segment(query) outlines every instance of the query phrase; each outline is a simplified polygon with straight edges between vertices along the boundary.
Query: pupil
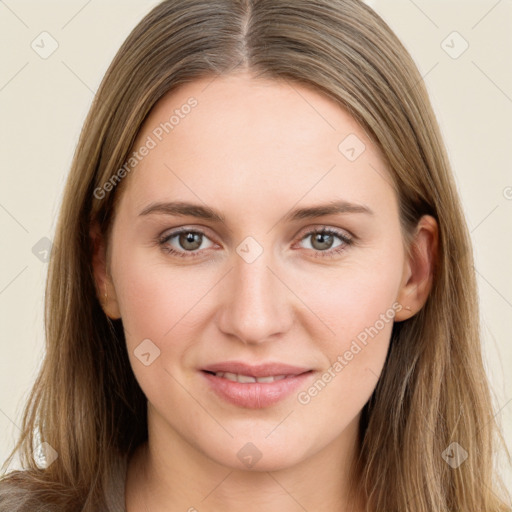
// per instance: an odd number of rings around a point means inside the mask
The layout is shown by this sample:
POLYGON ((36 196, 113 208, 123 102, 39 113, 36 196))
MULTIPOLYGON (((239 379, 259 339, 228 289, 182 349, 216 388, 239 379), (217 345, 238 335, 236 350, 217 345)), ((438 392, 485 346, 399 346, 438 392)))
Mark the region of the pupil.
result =
POLYGON ((320 249, 328 249, 332 244, 332 235, 324 233, 317 233, 315 237, 315 243, 319 243, 321 246, 316 248, 320 249))
POLYGON ((201 235, 189 232, 189 233, 182 234, 180 237, 180 243, 184 249, 197 249, 200 245, 201 244, 199 239, 201 235))

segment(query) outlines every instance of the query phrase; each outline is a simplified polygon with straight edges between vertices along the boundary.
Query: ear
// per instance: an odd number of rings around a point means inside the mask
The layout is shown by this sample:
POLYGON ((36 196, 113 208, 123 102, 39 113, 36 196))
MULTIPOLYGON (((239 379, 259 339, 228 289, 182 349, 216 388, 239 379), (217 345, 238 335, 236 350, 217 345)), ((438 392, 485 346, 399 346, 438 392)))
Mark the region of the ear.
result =
POLYGON ((424 215, 419 221, 412 241, 410 250, 404 265, 404 270, 397 300, 404 307, 395 314, 395 321, 403 321, 413 316, 422 308, 426 301, 432 287, 434 273, 438 255, 438 225, 436 220, 430 215, 424 215))
POLYGON ((107 268, 106 243, 98 223, 92 223, 89 233, 93 249, 92 264, 94 277, 98 298, 106 315, 112 319, 117 319, 121 318, 119 307, 115 290, 114 284, 107 268))

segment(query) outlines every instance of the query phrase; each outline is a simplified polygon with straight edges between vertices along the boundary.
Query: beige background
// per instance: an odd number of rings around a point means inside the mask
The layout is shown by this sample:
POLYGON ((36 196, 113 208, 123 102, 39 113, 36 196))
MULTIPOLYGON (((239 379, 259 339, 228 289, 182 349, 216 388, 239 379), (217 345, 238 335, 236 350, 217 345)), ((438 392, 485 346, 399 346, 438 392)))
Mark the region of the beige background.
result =
MULTIPOLYGON (((44 237, 52 239, 64 182, 81 127, 95 91, 110 61, 130 30, 156 2, 148 0, 128 1, 71 0, 50 2, 6 0, 0 2, 0 131, 1 149, 0 226, 2 235, 0 277, 0 461, 4 461, 18 433, 22 408, 43 356, 43 288, 47 265, 32 253, 32 249, 44 237), (30 45, 45 30, 59 44, 57 50, 44 60, 30 45)), ((396 32, 413 56, 425 80, 444 135, 474 242, 480 296, 485 358, 495 397, 495 412, 512 451, 512 271, 512 174, 511 170, 512 120, 512 2, 508 0, 451 1, 413 0, 375 0, 369 2, 396 32), (465 40, 470 47, 457 58, 453 58, 463 47, 465 40)), ((512 489, 512 472, 502 464, 502 471, 512 489)), ((52 49, 50 36, 43 36, 46 50, 52 49)))

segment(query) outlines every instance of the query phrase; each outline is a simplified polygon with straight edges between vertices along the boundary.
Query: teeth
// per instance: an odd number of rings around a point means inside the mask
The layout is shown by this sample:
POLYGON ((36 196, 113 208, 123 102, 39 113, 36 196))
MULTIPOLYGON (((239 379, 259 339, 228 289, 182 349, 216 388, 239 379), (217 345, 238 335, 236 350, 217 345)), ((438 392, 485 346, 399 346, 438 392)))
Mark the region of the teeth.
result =
POLYGON ((245 383, 252 383, 256 382, 263 383, 268 383, 272 382, 286 378, 286 375, 273 376, 261 377, 257 378, 250 376, 237 374, 226 372, 217 372, 214 374, 218 377, 222 377, 229 380, 234 382, 245 383))
POLYGON ((257 382, 267 383, 272 382, 277 379, 276 378, 272 376, 267 376, 269 377, 261 377, 257 379, 259 381, 257 382))
POLYGON ((256 382, 256 378, 252 377, 253 376, 238 375, 234 377, 239 382, 241 383, 256 382))

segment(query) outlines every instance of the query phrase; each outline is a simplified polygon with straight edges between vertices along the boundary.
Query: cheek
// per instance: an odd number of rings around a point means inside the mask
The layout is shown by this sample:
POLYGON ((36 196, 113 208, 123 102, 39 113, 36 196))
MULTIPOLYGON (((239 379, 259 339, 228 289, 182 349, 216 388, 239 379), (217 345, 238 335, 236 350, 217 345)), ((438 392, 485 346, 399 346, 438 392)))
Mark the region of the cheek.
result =
POLYGON ((342 351, 346 350, 354 338, 359 338, 364 342, 365 335, 370 329, 375 337, 382 332, 382 337, 390 336, 395 311, 394 306, 399 289, 402 272, 402 261, 389 251, 389 254, 371 255, 357 259, 347 260, 347 264, 329 272, 302 272, 295 280, 297 294, 308 308, 317 316, 311 335, 314 339, 321 340, 328 344, 330 355, 333 350, 342 351), (379 333, 375 333, 375 326, 379 333))
MULTIPOLYGON (((317 336, 315 341, 317 346, 325 356, 325 366, 319 371, 318 378, 307 388, 300 390, 296 398, 300 408, 300 422, 312 417, 329 425, 329 432, 333 437, 353 419, 358 415, 372 394, 382 371, 386 358, 395 316, 393 287, 384 279, 377 283, 373 279, 372 286, 357 279, 354 273, 351 279, 347 279, 328 294, 329 300, 325 299, 325 294, 318 294, 317 307, 324 311, 319 315, 334 333, 317 336)), ((325 427, 319 428, 326 436, 325 427)), ((316 332, 322 331, 320 326, 316 332)))
POLYGON ((134 250, 129 258, 120 258, 117 263, 116 274, 118 281, 116 288, 124 327, 134 343, 137 337, 147 337, 162 341, 187 324, 192 309, 208 292, 211 287, 208 281, 208 275, 204 272, 192 271, 190 267, 186 268, 171 265, 162 259, 148 258, 147 253, 142 250, 138 254, 134 250))
POLYGON ((342 392, 349 401, 353 398, 357 403, 359 395, 365 402, 377 381, 385 361, 394 320, 395 310, 393 306, 395 297, 386 283, 373 283, 374 286, 366 286, 360 281, 347 281, 343 285, 329 293, 330 300, 323 299, 317 303, 322 320, 329 326, 331 333, 316 338, 318 346, 326 356, 326 380, 332 388, 342 392))
POLYGON ((305 404, 314 402, 319 411, 330 411, 334 414, 341 409, 350 416, 357 413, 367 401, 374 389, 385 362, 396 312, 399 307, 396 300, 402 273, 402 261, 391 250, 386 253, 382 251, 343 268, 330 275, 309 277, 305 273, 301 282, 300 294, 306 304, 322 321, 316 320, 310 336, 325 356, 325 366, 319 380, 298 399, 299 403, 305 404))
MULTIPOLYGON (((193 350, 200 335, 196 332, 199 327, 198 315, 205 315, 205 309, 208 305, 209 292, 218 280, 217 274, 212 271, 195 271, 190 267, 181 267, 172 265, 161 258, 149 258, 146 250, 132 250, 129 257, 113 257, 116 271, 116 288, 131 365, 135 375, 146 396, 154 398, 161 395, 166 396, 170 388, 179 388, 168 373, 175 374, 176 369, 183 364, 188 353, 193 350), (146 366, 139 356, 150 352, 150 365, 146 366)), ((118 255, 129 254, 120 247, 118 255)))
POLYGON ((205 282, 200 283, 190 272, 189 279, 185 279, 183 272, 173 271, 159 264, 150 266, 142 259, 132 258, 126 260, 118 267, 120 279, 119 294, 120 307, 128 352, 132 369, 141 388, 149 401, 164 409, 172 402, 176 403, 187 398, 173 377, 175 370, 193 344, 189 341, 194 338, 190 333, 190 321, 191 317, 188 313, 204 294, 205 282))

